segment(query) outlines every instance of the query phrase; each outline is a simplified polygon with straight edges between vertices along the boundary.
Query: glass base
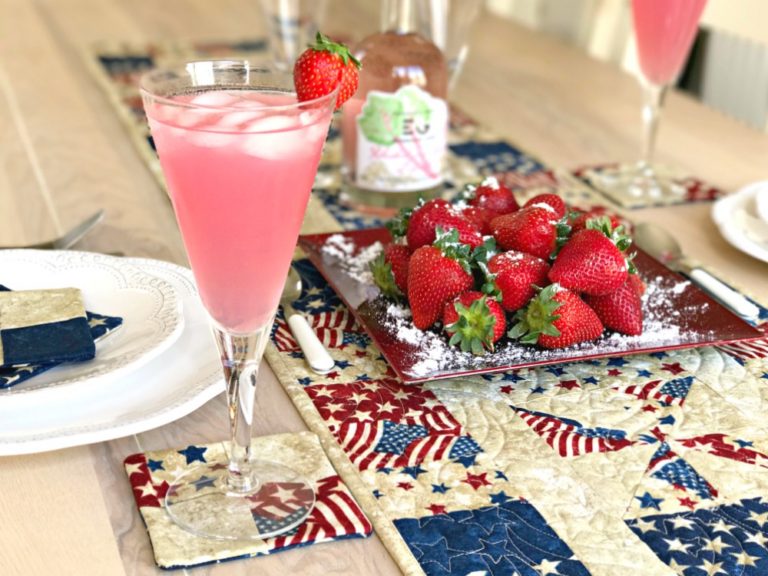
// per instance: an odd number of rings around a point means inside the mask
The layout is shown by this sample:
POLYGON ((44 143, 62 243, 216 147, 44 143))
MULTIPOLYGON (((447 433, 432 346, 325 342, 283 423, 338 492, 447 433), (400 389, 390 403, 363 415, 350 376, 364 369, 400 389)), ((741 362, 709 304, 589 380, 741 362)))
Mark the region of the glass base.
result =
POLYGON ((630 165, 624 164, 602 169, 598 172, 593 173, 590 178, 593 185, 609 196, 624 204, 643 203, 661 203, 680 200, 684 197, 686 190, 668 168, 639 163, 630 165))
POLYGON ((165 507, 172 520, 186 530, 196 535, 221 540, 260 540, 288 532, 304 522, 314 506, 315 496, 313 488, 300 474, 281 464, 260 460, 251 462, 250 489, 241 490, 230 487, 227 462, 214 462, 194 467, 177 478, 169 488, 165 498, 165 507))

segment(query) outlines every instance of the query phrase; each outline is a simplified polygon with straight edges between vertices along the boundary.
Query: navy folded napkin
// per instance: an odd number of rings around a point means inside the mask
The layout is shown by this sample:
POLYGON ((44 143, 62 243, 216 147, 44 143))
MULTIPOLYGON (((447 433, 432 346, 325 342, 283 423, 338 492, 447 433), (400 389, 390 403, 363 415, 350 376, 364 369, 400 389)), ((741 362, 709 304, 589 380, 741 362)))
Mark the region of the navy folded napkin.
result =
POLYGON ((0 284, 0 389, 13 387, 28 379, 65 362, 74 362, 92 359, 95 353, 95 342, 121 325, 122 318, 102 315, 86 311, 83 306, 81 296, 78 289, 61 289, 19 292, 13 292, 0 284))

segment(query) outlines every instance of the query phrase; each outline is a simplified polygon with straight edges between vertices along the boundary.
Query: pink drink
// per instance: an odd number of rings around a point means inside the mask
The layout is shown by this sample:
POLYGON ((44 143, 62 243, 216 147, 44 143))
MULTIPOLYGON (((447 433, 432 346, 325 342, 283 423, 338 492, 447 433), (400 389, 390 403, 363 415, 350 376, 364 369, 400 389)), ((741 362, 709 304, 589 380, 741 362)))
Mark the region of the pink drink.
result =
POLYGON ((632 0, 635 33, 641 69, 646 79, 652 83, 660 86, 670 83, 680 71, 692 43, 706 0, 632 0))
POLYGON ((248 333, 269 324, 277 307, 301 225, 332 113, 330 107, 303 110, 295 106, 295 95, 223 90, 171 97, 176 106, 160 100, 146 105, 150 125, 186 248, 204 306, 220 328, 236 333, 248 333))

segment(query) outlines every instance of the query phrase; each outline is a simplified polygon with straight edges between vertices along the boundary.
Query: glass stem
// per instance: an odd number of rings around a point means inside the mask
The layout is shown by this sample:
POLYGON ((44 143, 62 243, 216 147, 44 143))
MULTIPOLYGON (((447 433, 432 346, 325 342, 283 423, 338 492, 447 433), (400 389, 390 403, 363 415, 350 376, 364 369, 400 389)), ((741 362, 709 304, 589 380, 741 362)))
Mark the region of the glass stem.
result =
POLYGON ((664 99, 668 86, 666 85, 661 86, 646 82, 643 82, 643 101, 642 115, 643 125, 643 146, 641 164, 641 168, 651 168, 653 161, 658 124, 661 111, 664 99))
POLYGON ((259 365, 269 337, 271 324, 251 334, 232 334, 215 327, 214 332, 221 357, 225 377, 230 429, 231 444, 228 470, 229 474, 227 482, 230 490, 239 493, 250 492, 259 488, 251 473, 251 438, 257 380, 259 365))

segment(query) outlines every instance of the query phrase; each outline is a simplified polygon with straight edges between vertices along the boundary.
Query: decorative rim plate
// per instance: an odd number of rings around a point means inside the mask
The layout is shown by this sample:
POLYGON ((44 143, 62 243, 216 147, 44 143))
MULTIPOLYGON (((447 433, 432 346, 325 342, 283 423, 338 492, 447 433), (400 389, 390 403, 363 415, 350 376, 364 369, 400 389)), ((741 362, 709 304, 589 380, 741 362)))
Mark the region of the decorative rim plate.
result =
POLYGON ((639 337, 627 337, 608 332, 598 340, 559 350, 545 350, 510 342, 483 356, 458 352, 444 343, 445 339, 432 331, 418 332, 410 322, 401 325, 402 310, 391 310, 391 301, 379 296, 377 287, 360 280, 359 272, 349 270, 350 261, 377 242, 384 244, 392 240, 386 228, 364 230, 301 236, 299 245, 352 312, 402 381, 408 383, 476 375, 558 363, 592 360, 605 357, 658 352, 764 338, 763 334, 702 292, 693 284, 638 249, 634 262, 647 284, 646 331, 639 337), (342 259, 322 250, 330 236, 339 236, 333 240, 337 247, 340 241, 349 243, 350 249, 342 259))
POLYGON ((94 253, 72 251, 0 250, 0 283, 14 290, 67 287, 80 288, 86 308, 96 313, 123 317, 123 325, 98 343, 94 360, 82 363, 63 364, 16 386, 0 391, 0 396, 36 392, 104 377, 114 377, 140 366, 164 351, 180 336, 184 321, 180 302, 172 284, 133 265, 128 260, 94 253))
POLYGON ((114 377, 94 379, 74 386, 50 386, 44 393, 0 395, 0 455, 13 455, 40 452, 110 440, 156 428, 185 416, 224 390, 223 378, 207 315, 199 300, 191 271, 175 264, 152 260, 132 258, 119 259, 93 254, 101 259, 111 260, 110 264, 136 267, 156 280, 169 284, 176 292, 183 311, 180 332, 176 341, 145 364, 130 371, 121 372, 114 377))
MULTIPOLYGON (((761 181, 746 186, 735 193, 729 195, 715 202, 712 209, 712 217, 726 241, 737 249, 764 262, 768 262, 768 243, 761 242, 750 236, 749 226, 759 226, 764 223, 764 230, 762 234, 768 235, 768 224, 759 219, 757 215, 751 215, 748 205, 753 202, 759 190, 768 190, 768 181, 761 181), (745 222, 745 218, 753 219, 751 224, 745 222)), ((758 209, 756 205, 755 210, 765 211, 762 205, 758 209)))

